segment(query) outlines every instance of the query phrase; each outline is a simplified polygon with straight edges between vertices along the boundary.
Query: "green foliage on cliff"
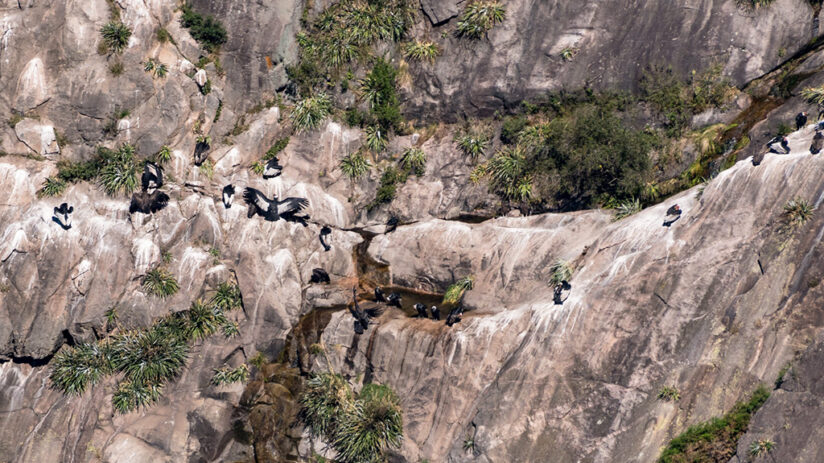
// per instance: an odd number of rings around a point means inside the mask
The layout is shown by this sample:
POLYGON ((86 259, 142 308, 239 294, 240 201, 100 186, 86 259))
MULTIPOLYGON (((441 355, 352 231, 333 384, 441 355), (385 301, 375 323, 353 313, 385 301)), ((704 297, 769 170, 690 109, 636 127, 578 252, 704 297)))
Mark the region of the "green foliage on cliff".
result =
POLYGON ((126 47, 132 34, 131 30, 124 24, 118 21, 111 21, 103 26, 100 31, 105 45, 109 52, 121 54, 126 47))
POLYGON ((658 463, 718 462, 727 462, 735 454, 739 437, 747 431, 751 417, 766 401, 771 394, 762 386, 754 391, 749 400, 737 403, 727 414, 720 418, 714 418, 706 422, 692 426, 669 443, 659 458, 658 463))
MULTIPOLYGON (((213 299, 213 303, 205 304, 196 300, 189 310, 170 314, 158 320, 150 327, 117 332, 95 343, 87 343, 61 350, 55 357, 50 374, 51 386, 68 395, 79 395, 102 380, 105 376, 123 374, 122 378, 112 399, 115 410, 124 413, 152 404, 160 398, 163 386, 177 378, 185 366, 189 354, 190 344, 211 335, 228 324, 226 312, 237 306, 234 302, 220 303, 220 299, 213 299)), ((226 372, 225 380, 238 380, 244 376, 242 371, 236 369, 226 372)))
POLYGON ((145 291, 150 294, 161 298, 165 298, 176 294, 179 289, 178 283, 172 274, 162 267, 158 267, 149 271, 144 278, 142 284, 145 291))
POLYGON ((384 460, 386 451, 390 448, 399 448, 403 431, 403 421, 399 398, 389 386, 367 383, 356 397, 346 380, 340 375, 329 373, 322 373, 313 376, 308 381, 300 400, 301 406, 300 417, 313 435, 324 437, 338 453, 337 460, 346 463, 376 462, 384 460))
POLYGON ((211 16, 205 16, 193 10, 190 4, 184 4, 181 8, 182 13, 181 21, 181 25, 188 29, 193 38, 201 44, 206 51, 213 52, 227 41, 227 33, 224 27, 220 21, 211 16))
POLYGON ((456 34, 460 37, 475 39, 480 39, 497 24, 502 23, 505 18, 505 9, 499 1, 474 1, 467 6, 463 12, 457 24, 456 34))
POLYGON ((331 99, 324 93, 320 93, 312 97, 306 98, 297 103, 290 115, 290 119, 294 125, 298 132, 312 130, 316 129, 329 115, 332 109, 331 99))
POLYGON ((466 291, 472 289, 474 282, 474 278, 470 275, 459 280, 448 287, 443 298, 443 304, 448 304, 450 305, 459 303, 463 297, 466 291))

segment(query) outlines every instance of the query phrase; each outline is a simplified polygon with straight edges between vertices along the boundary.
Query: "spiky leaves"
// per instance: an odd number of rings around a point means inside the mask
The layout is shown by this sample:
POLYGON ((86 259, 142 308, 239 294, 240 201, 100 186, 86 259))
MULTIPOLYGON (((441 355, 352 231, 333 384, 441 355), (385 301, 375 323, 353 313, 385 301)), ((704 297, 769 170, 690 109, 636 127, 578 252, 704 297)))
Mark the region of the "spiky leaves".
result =
POLYGON ((242 306, 241 294, 238 286, 228 282, 222 282, 217 288, 210 302, 219 309, 223 311, 229 311, 242 306))
POLYGON ((370 150, 375 153, 379 153, 386 149, 388 142, 388 134, 379 126, 370 126, 365 128, 365 144, 368 148, 370 150))
POLYGON ((621 203, 616 207, 614 217, 616 221, 634 214, 641 210, 641 205, 639 200, 636 198, 634 199, 621 202, 621 203))
POLYGON ((48 177, 41 188, 38 192, 38 196, 43 197, 57 196, 61 194, 65 191, 67 187, 67 183, 59 178, 52 177, 48 177))
POLYGON ((50 375, 50 380, 53 386, 68 395, 81 395, 87 387, 95 385, 102 377, 111 372, 112 366, 105 346, 93 343, 85 343, 72 348, 61 350, 54 358, 50 375))
POLYGON ((472 289, 474 282, 474 278, 470 275, 459 280, 448 287, 444 295, 443 302, 445 304, 456 304, 460 302, 463 296, 466 291, 472 289))
POLYGON ((164 145, 155 155, 155 162, 162 165, 170 161, 171 159, 171 149, 167 146, 164 145))
POLYGON ((193 340, 203 339, 218 331, 224 325, 228 322, 225 316, 221 310, 215 306, 206 304, 199 300, 192 302, 189 310, 186 313, 186 338, 193 340))
POLYGON ((146 407, 156 402, 160 397, 162 393, 162 385, 158 384, 150 384, 143 382, 127 380, 120 382, 117 391, 113 394, 112 401, 114 409, 119 413, 124 414, 141 407, 146 407))
POLYGON ((172 274, 165 269, 159 267, 149 271, 144 278, 143 283, 143 287, 146 292, 157 297, 164 298, 174 295, 179 289, 178 283, 172 274))
POLYGON ((318 95, 304 99, 297 103, 290 115, 290 119, 298 131, 298 132, 316 129, 330 114, 332 107, 331 101, 328 95, 323 92, 318 95))
POLYGON ((342 376, 330 373, 323 373, 315 375, 309 379, 300 401, 301 405, 300 416, 314 436, 334 436, 339 418, 349 411, 354 405, 354 395, 349 385, 342 376))
POLYGON ((484 166, 485 174, 489 176, 490 187, 506 198, 515 201, 530 201, 534 199, 533 184, 533 179, 528 170, 525 154, 520 146, 508 147, 502 150, 484 166))
POLYGON ((403 51, 405 56, 411 60, 422 62, 424 61, 433 63, 438 56, 442 53, 439 47, 436 43, 428 41, 423 41, 415 40, 415 41, 407 43, 404 47, 403 51))
POLYGON ((807 102, 822 105, 824 105, 824 85, 819 87, 809 87, 802 90, 801 95, 807 102))
POLYGON ((771 452, 775 448, 775 443, 771 440, 757 440, 752 443, 749 448, 749 453, 753 458, 757 458, 763 455, 771 452))
POLYGON ((357 152, 349 154, 342 159, 340 165, 340 169, 345 175, 351 179, 355 179, 359 178, 368 172, 371 167, 372 167, 368 160, 363 156, 361 152, 357 152))
POLYGON ((117 151, 111 150, 101 149, 100 152, 102 167, 100 170, 100 182, 106 193, 110 195, 116 195, 122 193, 129 194, 133 192, 137 186, 137 175, 138 169, 137 162, 135 158, 135 150, 134 146, 127 143, 122 145, 117 151))
POLYGON ((664 386, 658 391, 657 397, 659 400, 668 401, 676 401, 680 400, 680 393, 677 388, 670 386, 664 386))
POLYGON ((132 33, 130 29, 123 23, 113 21, 104 25, 100 30, 105 46, 111 52, 120 54, 127 46, 132 33))
POLYGON ((459 136, 456 136, 455 141, 461 151, 474 160, 484 155, 484 153, 489 143, 489 137, 485 134, 477 130, 470 130, 459 136))
POLYGON ((457 36, 472 39, 480 39, 497 24, 503 22, 505 18, 505 10, 499 1, 474 1, 467 6, 457 24, 457 36))
POLYGON ((424 151, 418 148, 408 148, 402 153, 400 161, 401 165, 406 171, 413 172, 418 176, 422 176, 425 172, 426 162, 426 155, 424 151))
POLYGON ((184 366, 188 355, 188 346, 184 339, 174 335, 161 324, 147 330, 128 332, 116 337, 111 344, 112 360, 116 369, 124 373, 128 379, 138 384, 159 384, 176 378, 184 366))
POLYGON ((211 384, 216 385, 230 384, 236 382, 244 382, 248 379, 249 371, 247 364, 242 364, 234 369, 227 367, 214 370, 214 374, 211 380, 211 384))
POLYGON ((803 225, 812 218, 814 211, 814 207, 810 205, 807 201, 801 198, 793 198, 784 205, 784 214, 788 227, 799 227, 803 225))
POLYGON ((558 260, 550 267, 551 277, 551 282, 554 286, 560 284, 564 281, 568 281, 571 277, 573 272, 571 266, 566 261, 562 260, 558 260))
POLYGON ((338 453, 338 459, 344 463, 376 462, 383 461, 386 449, 399 447, 403 436, 403 422, 399 399, 392 389, 385 385, 367 384, 363 388, 350 412, 344 415, 337 428, 334 442, 334 446, 338 453))

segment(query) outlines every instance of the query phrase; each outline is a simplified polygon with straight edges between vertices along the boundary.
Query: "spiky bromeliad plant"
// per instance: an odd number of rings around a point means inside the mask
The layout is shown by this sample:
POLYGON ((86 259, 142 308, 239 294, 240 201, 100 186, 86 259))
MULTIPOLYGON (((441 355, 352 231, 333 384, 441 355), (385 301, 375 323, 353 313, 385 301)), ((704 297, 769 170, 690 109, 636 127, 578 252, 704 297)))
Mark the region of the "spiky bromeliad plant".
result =
POLYGON ((568 281, 571 277, 573 272, 571 266, 566 261, 562 260, 558 260, 550 267, 551 277, 551 281, 552 285, 556 285, 560 284, 564 281, 568 281))
POLYGON ((802 90, 801 95, 807 102, 822 105, 824 105, 824 85, 819 87, 809 87, 802 90))
POLYGON ((369 126, 365 128, 365 144, 373 153, 379 153, 386 149, 388 142, 388 133, 379 126, 369 126))
POLYGON ((290 119, 294 125, 298 132, 316 129, 331 113, 332 106, 331 101, 328 95, 324 93, 319 93, 318 95, 304 99, 297 103, 290 115, 290 119))
POLYGON ((47 177, 41 189, 37 194, 42 197, 51 196, 57 196, 61 194, 66 190, 67 186, 66 182, 58 178, 52 177, 47 177))
POLYGON ((441 54, 441 50, 436 43, 428 41, 422 41, 417 40, 407 43, 404 47, 404 55, 408 58, 415 61, 427 61, 431 63, 441 54))
POLYGON ((137 186, 137 175, 138 169, 137 162, 135 158, 135 147, 127 143, 122 145, 117 151, 107 150, 101 150, 102 166, 100 173, 100 182, 107 194, 114 195, 121 193, 131 194, 137 186))
POLYGON ((663 386, 658 392, 657 397, 659 400, 668 401, 676 401, 680 400, 680 393, 676 387, 670 386, 663 386))
POLYGON ((814 211, 814 207, 810 205, 807 201, 801 198, 793 198, 784 205, 784 213, 787 223, 790 227, 798 227, 803 225, 812 218, 814 211))
POLYGON ((340 167, 341 171, 348 177, 351 179, 356 179, 367 173, 371 167, 371 163, 366 159, 360 151, 354 153, 350 153, 341 160, 340 167))
POLYGON ((426 165, 426 154, 422 149, 416 148, 408 148, 403 153, 400 160, 402 166, 405 170, 413 172, 418 176, 422 176, 424 174, 426 165))
POLYGON ((228 322, 224 313, 218 307, 208 304, 204 304, 201 300, 197 300, 191 303, 190 309, 186 313, 186 338, 193 340, 203 339, 218 331, 224 325, 228 322))
POLYGON ((144 382, 128 380, 124 380, 118 386, 117 391, 113 394, 112 403, 115 410, 119 413, 124 414, 139 408, 151 405, 159 399, 162 393, 162 384, 151 384, 144 382))
POLYGON ((177 377, 184 366, 188 356, 188 345, 185 339, 175 335, 162 324, 157 324, 151 328, 146 330, 127 332, 116 336, 111 344, 112 359, 116 370, 123 372, 128 379, 139 384, 151 384, 158 385, 177 377))
POLYGON ((634 199, 621 202, 615 210, 614 220, 619 220, 634 214, 641 210, 641 205, 639 199, 636 198, 634 199))
POLYGON ((116 53, 121 53, 127 46, 132 33, 130 29, 126 25, 121 22, 112 21, 103 26, 100 31, 104 42, 109 51, 116 53))
POLYGON ((90 343, 84 343, 72 348, 61 350, 54 358, 50 375, 50 380, 53 386, 68 395, 81 395, 88 386, 93 386, 103 377, 112 371, 112 366, 107 348, 104 344, 90 343))
POLYGON ((227 282, 222 282, 217 288, 210 302, 216 307, 224 311, 229 311, 233 309, 241 307, 242 303, 241 294, 237 285, 227 282))
POLYGON ((236 382, 244 382, 248 379, 249 373, 248 367, 245 363, 235 368, 226 367, 218 369, 214 369, 214 374, 211 380, 211 384, 216 385, 230 384, 236 382))
POLYGON ((314 436, 335 436, 338 419, 354 407, 355 397, 347 381, 340 375, 329 373, 319 373, 309 379, 300 400, 301 406, 300 417, 314 436))
POLYGON ((474 278, 470 275, 459 280, 448 287, 444 295, 443 302, 445 304, 458 304, 466 291, 472 289, 474 282, 474 278))
POLYGON ((179 289, 178 283, 172 274, 162 267, 158 267, 149 271, 144 278, 143 283, 144 290, 150 294, 161 298, 165 298, 176 294, 179 289))
POLYGON ((155 155, 155 162, 162 165, 170 161, 171 159, 171 149, 167 146, 164 145, 155 155))
POLYGON ((752 443, 749 448, 749 453, 753 458, 757 458, 762 455, 770 453, 775 447, 775 443, 771 440, 757 440, 752 443))
POLYGON ((403 435, 403 425, 402 412, 399 399, 392 389, 385 385, 367 384, 363 388, 349 413, 344 414, 337 427, 333 444, 338 453, 338 460, 344 463, 379 462, 385 460, 385 451, 390 448, 399 448, 403 435))
POLYGON ((463 153, 473 159, 473 160, 483 156, 489 142, 489 137, 479 131, 471 130, 455 138, 456 143, 463 153))
POLYGON ((256 161, 250 166, 250 170, 254 173, 258 175, 262 175, 265 170, 265 166, 264 163, 259 160, 257 161, 256 161))
POLYGON ((473 39, 480 39, 497 24, 503 22, 505 18, 505 10, 499 1, 474 1, 467 6, 457 24, 457 36, 473 39))

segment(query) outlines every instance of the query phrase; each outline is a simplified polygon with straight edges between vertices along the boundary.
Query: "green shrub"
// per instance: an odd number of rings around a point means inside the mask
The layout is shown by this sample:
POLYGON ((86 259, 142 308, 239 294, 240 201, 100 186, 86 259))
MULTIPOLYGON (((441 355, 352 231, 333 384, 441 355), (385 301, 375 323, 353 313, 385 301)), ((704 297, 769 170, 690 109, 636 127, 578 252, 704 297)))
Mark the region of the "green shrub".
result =
POLYGON ((615 210, 614 219, 619 220, 634 214, 641 210, 641 202, 636 198, 620 202, 618 206, 615 210))
POLYGON ((181 8, 182 13, 181 21, 181 25, 189 30, 192 37, 207 51, 212 52, 216 50, 227 41, 227 33, 220 21, 211 16, 204 16, 194 11, 190 4, 184 4, 181 8))
POLYGON ((88 161, 73 162, 63 159, 57 162, 58 173, 57 178, 64 181, 75 183, 81 181, 89 181, 95 178, 98 174, 101 164, 99 156, 93 159, 88 161))
POLYGON ((779 388, 784 384, 786 373, 790 372, 792 376, 794 373, 792 370, 792 365, 789 361, 787 364, 783 366, 779 372, 777 377, 774 383, 774 390, 779 388))
POLYGON ((784 205, 784 213, 788 226, 793 227, 799 227, 803 225, 812 218, 815 209, 805 200, 801 198, 793 198, 784 205))
POLYGON ((13 112, 9 119, 7 121, 7 125, 11 128, 13 129, 18 123, 24 119, 24 117, 21 113, 15 112, 13 112))
POLYGON ((143 281, 143 287, 146 292, 150 294, 161 298, 165 298, 176 294, 179 289, 179 285, 173 275, 163 268, 154 268, 147 273, 143 281))
POLYGON ((228 321, 222 325, 221 329, 224 335, 228 339, 233 338, 239 335, 240 331, 239 332, 239 327, 237 322, 230 322, 228 321))
POLYGON ((161 27, 157 29, 156 34, 157 41, 164 45, 167 42, 172 42, 174 45, 174 41, 171 36, 171 35, 165 28, 161 27))
POLYGON ((323 92, 313 97, 306 98, 297 103, 290 115, 291 120, 298 132, 315 129, 328 117, 331 112, 332 106, 331 101, 328 95, 323 92))
POLYGON ((121 53, 127 46, 132 33, 130 29, 124 24, 118 21, 113 21, 104 25, 100 30, 103 40, 103 42, 109 51, 115 53, 121 53))
POLYGON ((210 302, 212 304, 219 309, 225 311, 230 311, 236 308, 242 307, 242 298, 241 293, 237 285, 227 282, 222 282, 217 288, 210 302))
POLYGON ((659 400, 668 401, 676 401, 680 400, 680 395, 679 391, 675 387, 669 386, 664 386, 658 391, 657 397, 659 400))
POLYGON ((505 10, 499 1, 474 1, 466 7, 457 24, 457 36, 473 39, 480 39, 497 24, 503 22, 505 18, 505 10))
POLYGON ((124 70, 124 67, 122 63, 118 60, 112 63, 109 67, 109 69, 110 73, 114 76, 118 76, 122 74, 124 70))
POLYGON ((300 416, 313 436, 334 436, 337 428, 339 418, 349 411, 354 405, 355 398, 348 383, 341 375, 327 373, 320 373, 313 376, 308 380, 300 400, 301 407, 300 416))
POLYGON ((474 278, 470 275, 459 280, 448 287, 444 295, 443 304, 458 304, 461 300, 466 291, 472 289, 474 284, 474 278))
POLYGON ((154 161, 159 164, 165 164, 171 160, 171 151, 169 147, 164 145, 154 156, 154 161))
POLYGON ((269 362, 265 354, 259 351, 249 359, 249 363, 260 369, 269 362))
POLYGON ((520 134, 528 125, 528 120, 522 116, 510 116, 505 119, 502 125, 500 137, 501 142, 508 145, 511 145, 516 143, 520 134))
POLYGON ((385 131, 399 127, 401 120, 400 105, 397 93, 397 70, 386 60, 378 58, 371 71, 361 82, 361 97, 368 102, 372 113, 380 127, 385 131))
POLYGON ((333 445, 338 454, 337 459, 344 463, 376 462, 385 460, 385 451, 390 448, 399 448, 403 434, 403 425, 402 412, 399 399, 392 389, 385 385, 367 384, 363 388, 350 411, 344 414, 335 431, 335 439, 333 445))
POLYGON ((441 50, 436 43, 428 41, 422 41, 417 40, 407 43, 404 47, 403 52, 406 57, 414 61, 427 61, 431 63, 441 54, 441 50))
POLYGON ((528 201, 533 199, 534 195, 532 179, 524 152, 520 147, 508 148, 497 153, 485 166, 485 172, 490 180, 490 188, 507 199, 518 201, 528 201))
POLYGON ((365 136, 365 146, 374 153, 379 153, 386 149, 388 142, 388 136, 384 130, 379 126, 369 126, 364 130, 365 136))
POLYGON ((483 156, 489 143, 489 137, 478 130, 470 130, 455 138, 455 142, 464 154, 472 158, 473 160, 483 156))
POLYGON ((100 181, 106 193, 110 195, 116 195, 120 193, 130 194, 137 187, 138 177, 137 179, 138 167, 135 157, 135 149, 131 144, 125 143, 116 151, 105 149, 99 149, 98 151, 101 158, 100 181))
POLYGON ((146 330, 128 332, 115 336, 111 343, 112 361, 116 370, 124 373, 127 379, 137 384, 153 384, 158 385, 176 378, 184 366, 188 356, 188 346, 184 340, 170 333, 163 325, 156 325, 146 330))
POLYGON ((372 203, 371 203, 366 207, 371 210, 382 204, 389 203, 394 199, 398 183, 402 183, 406 181, 407 175, 393 166, 388 166, 383 173, 380 182, 380 186, 372 203))
POLYGON ((408 172, 413 172, 418 176, 424 176, 426 164, 426 154, 422 149, 416 148, 408 148, 402 153, 400 161, 402 168, 408 172))
POLYGON ((212 86, 211 81, 210 79, 207 79, 205 83, 201 88, 200 86, 200 91, 203 95, 207 95, 211 93, 212 86))
POLYGON ((220 369, 215 369, 214 374, 211 380, 211 384, 216 385, 230 384, 236 382, 244 382, 248 380, 249 372, 248 366, 246 364, 242 364, 236 368, 225 367, 220 369))
POLYGON ((227 321, 225 316, 221 310, 214 306, 205 304, 199 300, 195 300, 191 305, 186 314, 185 324, 186 328, 185 338, 191 340, 197 340, 204 339, 218 331, 227 321))
POLYGON ((112 401, 114 409, 119 413, 124 414, 142 407, 147 407, 158 401, 162 393, 162 385, 156 384, 149 384, 145 382, 128 380, 124 380, 118 386, 117 391, 113 394, 112 401))
POLYGON ((259 161, 254 161, 250 167, 250 168, 254 173, 258 175, 262 175, 265 170, 265 165, 263 162, 259 161))
POLYGON ((289 136, 278 139, 268 150, 262 160, 267 161, 275 157, 282 151, 286 148, 290 140, 289 136))
POLYGON ((57 353, 51 363, 50 381, 53 387, 68 395, 81 395, 89 386, 93 386, 113 370, 105 345, 93 343, 83 343, 72 348, 64 349, 57 353))
POLYGON ((560 284, 564 281, 568 281, 571 277, 573 272, 568 262, 562 260, 558 260, 550 267, 551 277, 550 281, 552 285, 556 285, 560 284))
POLYGON ((658 459, 658 463, 705 462, 726 462, 735 455, 739 437, 747 431, 751 417, 767 400, 771 394, 764 388, 759 386, 753 393, 748 401, 736 403, 732 410, 720 418, 714 418, 706 422, 689 427, 686 431, 669 442, 658 459))
POLYGON ((68 186, 66 182, 59 178, 51 177, 45 178, 45 180, 43 185, 38 193, 38 196, 43 197, 48 197, 61 195, 65 191, 68 186))
POLYGON ((351 179, 356 179, 367 173, 371 167, 371 164, 364 157, 361 152, 357 152, 349 154, 342 159, 340 165, 340 169, 345 175, 351 179))

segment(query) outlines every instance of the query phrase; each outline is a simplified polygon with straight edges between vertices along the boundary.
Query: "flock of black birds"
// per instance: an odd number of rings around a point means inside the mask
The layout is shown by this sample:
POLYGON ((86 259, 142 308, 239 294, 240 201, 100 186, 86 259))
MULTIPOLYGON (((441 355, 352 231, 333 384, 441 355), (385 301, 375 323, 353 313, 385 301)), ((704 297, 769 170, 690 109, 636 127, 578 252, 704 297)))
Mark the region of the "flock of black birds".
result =
MULTIPOLYGON (((361 335, 368 328, 371 319, 383 313, 381 308, 362 309, 358 301, 357 288, 353 287, 352 291, 353 297, 353 304, 349 306, 349 310, 354 319, 354 332, 361 335)), ((392 292, 386 295, 380 286, 374 289, 374 298, 375 302, 402 309, 402 296, 396 292, 392 292)), ((441 319, 438 307, 434 305, 430 308, 428 313, 425 305, 421 303, 417 303, 413 306, 417 312, 416 318, 430 318, 438 321, 441 319)), ((461 321, 464 310, 462 304, 458 304, 455 308, 451 310, 446 319, 446 325, 451 326, 461 321)))

